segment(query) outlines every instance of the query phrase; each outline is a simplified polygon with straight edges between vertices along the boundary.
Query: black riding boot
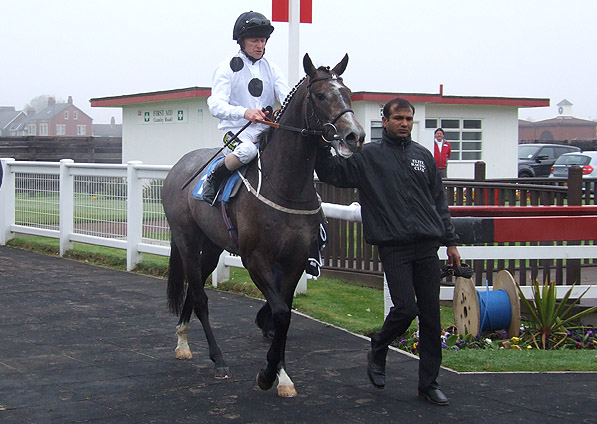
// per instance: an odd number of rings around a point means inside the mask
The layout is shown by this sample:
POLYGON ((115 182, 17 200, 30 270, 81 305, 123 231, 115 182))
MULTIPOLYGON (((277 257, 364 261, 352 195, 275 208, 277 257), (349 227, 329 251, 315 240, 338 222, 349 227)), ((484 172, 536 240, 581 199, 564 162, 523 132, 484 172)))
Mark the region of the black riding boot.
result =
POLYGON ((220 160, 217 164, 212 170, 206 179, 203 185, 203 199, 211 205, 215 203, 217 193, 220 186, 226 177, 233 173, 225 167, 224 160, 220 160))

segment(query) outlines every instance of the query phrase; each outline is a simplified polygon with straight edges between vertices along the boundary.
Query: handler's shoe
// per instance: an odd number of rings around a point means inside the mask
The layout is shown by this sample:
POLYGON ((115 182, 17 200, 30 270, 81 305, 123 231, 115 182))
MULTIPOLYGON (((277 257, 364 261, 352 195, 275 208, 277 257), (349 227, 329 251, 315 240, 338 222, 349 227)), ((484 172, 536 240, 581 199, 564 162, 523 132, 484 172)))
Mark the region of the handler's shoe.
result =
POLYGON ((372 352, 370 349, 367 354, 367 374, 369 379, 373 386, 379 389, 383 389, 385 386, 385 363, 381 365, 373 363, 373 357, 372 352))
POLYGON ((418 393, 418 397, 431 403, 435 405, 444 406, 450 405, 448 399, 439 388, 429 388, 431 389, 423 390, 419 389, 418 393))

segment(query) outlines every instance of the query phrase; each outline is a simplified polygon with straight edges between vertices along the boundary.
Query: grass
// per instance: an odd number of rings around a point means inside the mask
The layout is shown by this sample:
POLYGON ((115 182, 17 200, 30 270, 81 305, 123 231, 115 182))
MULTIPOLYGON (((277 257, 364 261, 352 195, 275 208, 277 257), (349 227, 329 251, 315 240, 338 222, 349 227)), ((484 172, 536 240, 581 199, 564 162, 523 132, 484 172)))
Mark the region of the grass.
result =
MULTIPOLYGON (((380 329, 383 322, 384 314, 383 294, 380 290, 348 284, 340 280, 323 278, 308 281, 308 294, 296 296, 293 308, 321 321, 346 329, 352 332, 369 336, 380 329)), ((557 350, 553 351, 490 349, 463 349, 458 351, 444 350, 443 366, 459 371, 485 371, 489 372, 524 371, 597 371, 597 350, 557 350)), ((122 270, 126 270, 126 252, 118 249, 75 243, 74 248, 66 253, 65 257, 101 266, 122 270)), ((250 279, 246 270, 232 268, 229 281, 218 285, 218 290, 224 290, 259 298, 263 297, 250 279)), ((58 256, 58 240, 42 237, 16 237, 8 242, 10 246, 58 256)), ((168 258, 156 255, 144 254, 142 263, 136 268, 135 272, 164 278, 167 274, 168 258)), ((448 306, 442 306, 441 314, 442 326, 446 328, 454 324, 453 309, 448 306)))

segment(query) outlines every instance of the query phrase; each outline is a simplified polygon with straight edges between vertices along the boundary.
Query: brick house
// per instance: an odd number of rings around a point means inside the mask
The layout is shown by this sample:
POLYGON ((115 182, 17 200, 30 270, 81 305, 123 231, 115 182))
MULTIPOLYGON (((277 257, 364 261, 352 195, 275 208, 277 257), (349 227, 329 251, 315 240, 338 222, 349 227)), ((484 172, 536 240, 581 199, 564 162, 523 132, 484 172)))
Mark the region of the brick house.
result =
POLYGON ((92 128, 92 119, 80 109, 73 104, 72 96, 69 96, 67 103, 56 103, 55 98, 49 97, 48 102, 48 106, 40 112, 32 114, 20 123, 19 128, 25 135, 40 136, 91 136, 93 131, 92 128))

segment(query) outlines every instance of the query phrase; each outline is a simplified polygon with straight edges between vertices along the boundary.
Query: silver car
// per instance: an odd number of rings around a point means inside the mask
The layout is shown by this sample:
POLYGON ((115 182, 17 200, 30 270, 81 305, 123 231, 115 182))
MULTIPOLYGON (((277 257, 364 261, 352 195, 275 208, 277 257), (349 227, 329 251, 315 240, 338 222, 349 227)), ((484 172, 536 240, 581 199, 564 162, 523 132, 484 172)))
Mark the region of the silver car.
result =
MULTIPOLYGON (((590 179, 597 178, 597 151, 586 151, 581 153, 567 153, 560 156, 555 162, 551 169, 550 178, 568 178, 568 171, 571 166, 582 166, 583 179, 592 178, 590 179)), ((594 192, 595 188, 595 181, 591 185, 590 189, 594 192)))

